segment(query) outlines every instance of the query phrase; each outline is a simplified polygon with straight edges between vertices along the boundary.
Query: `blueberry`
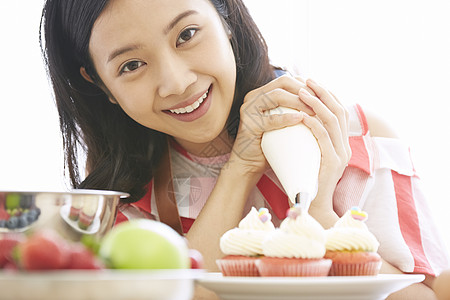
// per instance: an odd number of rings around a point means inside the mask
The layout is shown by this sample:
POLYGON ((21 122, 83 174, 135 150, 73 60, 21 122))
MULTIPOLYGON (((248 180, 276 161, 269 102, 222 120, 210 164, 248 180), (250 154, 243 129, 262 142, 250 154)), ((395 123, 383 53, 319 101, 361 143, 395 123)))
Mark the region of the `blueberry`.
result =
POLYGON ((3 219, 1 220, 0 221, 0 228, 5 228, 6 227, 6 223, 7 221, 3 219))
POLYGON ((39 208, 35 208, 30 210, 29 209, 28 214, 33 216, 34 219, 32 220, 36 220, 39 216, 41 212, 39 208))
POLYGON ((28 213, 22 214, 26 217, 28 224, 34 223, 33 222, 37 219, 37 215, 36 213, 26 212, 28 213))
POLYGON ((21 228, 25 227, 29 224, 27 218, 27 216, 25 215, 20 215, 22 216, 18 217, 18 227, 21 228))
POLYGON ((11 216, 13 217, 10 217, 8 221, 6 223, 6 227, 10 229, 14 229, 18 227, 19 223, 19 218, 15 216, 11 216))
POLYGON ((41 213, 41 211, 39 207, 35 207, 34 210, 35 211, 36 211, 38 217, 41 213))

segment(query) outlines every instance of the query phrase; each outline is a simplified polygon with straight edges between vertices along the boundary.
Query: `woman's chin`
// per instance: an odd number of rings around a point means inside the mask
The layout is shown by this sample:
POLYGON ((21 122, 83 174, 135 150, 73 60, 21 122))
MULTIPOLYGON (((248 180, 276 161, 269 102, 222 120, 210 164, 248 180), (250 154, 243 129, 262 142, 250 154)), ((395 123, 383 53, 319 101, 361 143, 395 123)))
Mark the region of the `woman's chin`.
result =
POLYGON ((215 156, 231 152, 232 143, 228 137, 221 134, 222 131, 218 133, 214 134, 213 129, 205 134, 201 135, 193 135, 189 137, 179 138, 175 137, 175 140, 185 149, 189 152, 196 155, 201 156, 215 156))

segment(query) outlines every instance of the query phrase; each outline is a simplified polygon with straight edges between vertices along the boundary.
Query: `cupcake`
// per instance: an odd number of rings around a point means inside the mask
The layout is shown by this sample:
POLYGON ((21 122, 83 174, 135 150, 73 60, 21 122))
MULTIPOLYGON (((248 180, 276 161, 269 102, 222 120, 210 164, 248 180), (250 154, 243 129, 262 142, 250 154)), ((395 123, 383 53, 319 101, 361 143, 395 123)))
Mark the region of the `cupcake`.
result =
POLYGON ((92 224, 95 217, 95 215, 98 209, 98 199, 96 199, 92 197, 85 196, 83 199, 83 204, 81 210, 79 214, 78 225, 80 229, 87 230, 90 225, 92 224))
POLYGON ((80 212, 83 205, 83 199, 80 199, 80 197, 73 196, 69 213, 69 219, 76 221, 79 219, 80 212))
POLYGON ((269 234, 263 242, 263 257, 256 263, 261 276, 327 276, 331 265, 331 260, 323 258, 325 253, 325 230, 318 222, 305 211, 296 205, 288 210, 287 217, 276 230, 269 234))
POLYGON ((364 222, 367 218, 367 213, 363 211, 358 207, 353 207, 348 211, 336 222, 335 226, 327 230, 326 253, 325 257, 333 261, 329 276, 349 276, 372 275, 377 275, 381 266, 381 259, 377 252, 379 244, 376 238, 368 229, 364 222))
POLYGON ((275 227, 271 221, 271 216, 267 208, 262 208, 258 211, 253 206, 249 213, 242 219, 237 227, 226 232, 220 239, 220 249, 226 256, 221 259, 215 260, 218 266, 224 276, 260 276, 255 263, 258 258, 262 255, 262 242, 269 232, 274 231, 275 227))

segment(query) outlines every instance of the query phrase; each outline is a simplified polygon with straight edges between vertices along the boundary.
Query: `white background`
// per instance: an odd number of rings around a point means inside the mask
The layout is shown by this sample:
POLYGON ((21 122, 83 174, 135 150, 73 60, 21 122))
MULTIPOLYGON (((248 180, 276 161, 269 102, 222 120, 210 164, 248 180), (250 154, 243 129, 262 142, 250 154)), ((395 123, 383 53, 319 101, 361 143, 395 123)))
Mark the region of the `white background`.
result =
MULTIPOLYGON (((421 176, 433 213, 446 241, 450 244, 450 220, 448 216, 450 197, 447 188, 450 184, 450 150, 449 127, 450 105, 450 1, 444 0, 376 1, 344 0, 245 0, 268 43, 273 62, 296 70, 306 77, 310 77, 328 87, 342 101, 348 103, 356 102, 381 114, 411 147, 416 169, 421 176)), ((58 124, 58 118, 43 66, 38 43, 38 30, 43 0, 0 1, 0 24, 1 42, 0 53, 2 74, 0 84, 0 189, 42 189, 59 190, 67 188, 63 175, 63 159, 58 124)))

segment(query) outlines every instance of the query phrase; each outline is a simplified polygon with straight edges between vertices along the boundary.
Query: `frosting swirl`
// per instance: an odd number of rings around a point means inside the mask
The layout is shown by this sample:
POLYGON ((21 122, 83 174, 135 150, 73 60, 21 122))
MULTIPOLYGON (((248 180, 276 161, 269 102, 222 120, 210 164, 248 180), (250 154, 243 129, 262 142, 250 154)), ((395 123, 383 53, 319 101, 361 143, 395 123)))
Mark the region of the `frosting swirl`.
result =
POLYGON ((289 209, 287 214, 288 216, 281 224, 279 229, 277 229, 267 236, 263 243, 263 253, 265 256, 286 258, 305 258, 309 259, 318 258, 322 258, 326 252, 325 245, 326 238, 324 229, 317 221, 306 212, 301 210, 299 207, 294 207, 289 209))
POLYGON ((267 231, 274 230, 274 226, 271 220, 271 216, 267 208, 261 208, 257 212, 255 207, 252 207, 249 213, 239 223, 238 228, 245 230, 260 230, 267 231))
POLYGON ((338 220, 334 226, 326 231, 327 232, 326 249, 333 251, 358 251, 377 252, 379 245, 379 243, 375 236, 371 233, 364 222, 367 218, 367 214, 359 209, 358 207, 354 207, 348 211, 338 220))
POLYGON ((249 213, 242 219, 237 227, 227 231, 220 239, 220 248, 223 253, 229 255, 237 255, 256 256, 262 254, 262 243, 268 232, 275 230, 275 228, 271 220, 271 216, 266 208, 262 208, 258 211, 253 206, 249 213))

